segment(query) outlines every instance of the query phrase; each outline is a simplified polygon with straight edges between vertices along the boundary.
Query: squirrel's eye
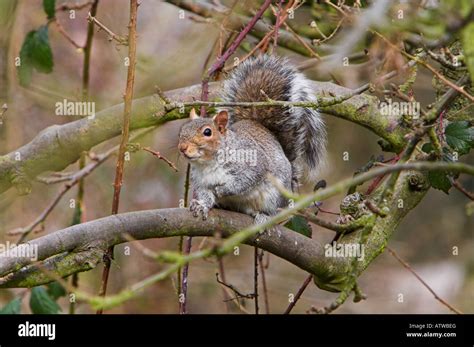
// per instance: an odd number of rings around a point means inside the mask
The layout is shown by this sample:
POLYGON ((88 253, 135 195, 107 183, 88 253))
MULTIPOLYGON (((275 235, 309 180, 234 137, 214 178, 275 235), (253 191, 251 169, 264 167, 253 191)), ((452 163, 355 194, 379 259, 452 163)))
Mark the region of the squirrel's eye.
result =
POLYGON ((205 128, 203 132, 204 136, 208 137, 212 135, 212 130, 209 128, 205 128))

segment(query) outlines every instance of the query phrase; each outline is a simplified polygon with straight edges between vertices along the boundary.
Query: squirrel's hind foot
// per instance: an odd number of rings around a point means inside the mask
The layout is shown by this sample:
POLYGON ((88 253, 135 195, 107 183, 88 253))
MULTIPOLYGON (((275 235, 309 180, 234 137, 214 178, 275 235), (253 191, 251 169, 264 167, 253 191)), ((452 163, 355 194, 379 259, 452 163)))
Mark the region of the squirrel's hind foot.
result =
MULTIPOLYGON (((262 213, 257 213, 254 217, 254 223, 258 225, 259 224, 265 224, 271 218, 269 215, 262 213)), ((277 229, 273 226, 269 228, 266 228, 258 233, 258 235, 268 234, 270 236, 272 233, 277 231, 277 229)))

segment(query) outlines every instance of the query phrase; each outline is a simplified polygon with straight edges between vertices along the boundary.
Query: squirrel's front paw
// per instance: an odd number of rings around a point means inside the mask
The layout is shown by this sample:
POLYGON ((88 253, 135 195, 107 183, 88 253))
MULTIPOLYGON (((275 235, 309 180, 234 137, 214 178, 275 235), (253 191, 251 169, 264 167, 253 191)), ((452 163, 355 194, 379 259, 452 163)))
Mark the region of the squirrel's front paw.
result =
POLYGON ((202 200, 192 199, 191 203, 189 208, 192 213, 194 217, 198 217, 200 213, 201 215, 203 220, 206 220, 210 209, 202 200))
MULTIPOLYGON (((254 219, 254 223, 257 224, 265 224, 270 218, 271 217, 263 213, 259 213, 255 215, 254 219)), ((269 228, 267 228, 259 232, 259 235, 266 233, 270 236, 272 233, 273 232, 277 231, 277 229, 273 226, 269 228)))

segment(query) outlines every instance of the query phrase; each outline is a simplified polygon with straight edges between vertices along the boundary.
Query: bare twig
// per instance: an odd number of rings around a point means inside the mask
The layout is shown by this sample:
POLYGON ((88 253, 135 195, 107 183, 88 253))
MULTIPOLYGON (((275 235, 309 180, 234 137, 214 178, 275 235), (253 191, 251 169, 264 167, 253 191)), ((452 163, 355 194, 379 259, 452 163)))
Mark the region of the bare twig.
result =
MULTIPOLYGON (((128 56, 130 60, 127 72, 127 82, 124 100, 124 107, 122 133, 116 169, 114 185, 114 191, 112 207, 112 214, 117 214, 119 208, 120 196, 123 179, 124 163, 127 144, 129 140, 130 122, 133 94, 135 74, 136 56, 136 42, 137 34, 136 30, 137 22, 138 0, 130 0, 130 13, 128 42, 129 48, 128 56)), ((102 277, 102 281, 99 296, 105 297, 106 293, 112 257, 113 257, 113 246, 107 250, 104 259, 104 267, 102 277)), ((102 309, 98 309, 97 313, 102 315, 102 309)), ((93 17, 89 15, 90 19, 93 17)))
MULTIPOLYGON (((438 100, 430 111, 425 115, 424 119, 427 124, 431 123, 437 120, 442 115, 446 108, 455 97, 459 94, 459 90, 454 88, 449 88, 438 100)), ((465 74, 457 80, 455 84, 458 86, 462 86, 469 82, 469 74, 465 74)))
POLYGON ((65 194, 73 186, 70 184, 66 184, 61 189, 55 197, 53 201, 48 205, 34 221, 25 227, 17 228, 6 233, 11 236, 17 235, 21 235, 17 243, 22 243, 25 239, 35 228, 37 226, 44 222, 44 221, 65 194))
POLYGON ((311 280, 313 277, 313 275, 309 275, 305 280, 301 287, 299 289, 293 300, 289 305, 285 311, 284 314, 289 314, 292 310, 303 293, 309 284, 311 280))
POLYGON ((462 312, 455 308, 437 295, 435 291, 413 270, 409 264, 399 257, 395 251, 388 247, 387 248, 387 249, 392 256, 414 275, 423 286, 428 289, 428 290, 434 297, 438 301, 445 306, 450 310, 457 314, 463 314, 462 312))
POLYGON ((87 20, 93 23, 99 27, 99 30, 104 30, 107 34, 109 37, 109 41, 113 40, 117 42, 117 44, 126 46, 129 45, 131 40, 127 37, 123 37, 114 33, 96 18, 89 12, 88 15, 87 20))
POLYGON ((458 180, 453 180, 452 183, 452 185, 467 197, 471 200, 474 200, 474 193, 471 192, 466 189, 462 186, 458 180))
POLYGON ((453 70, 464 70, 467 68, 461 64, 456 65, 448 60, 447 60, 446 56, 441 54, 437 54, 432 51, 428 49, 426 51, 430 57, 439 63, 446 68, 453 70))
POLYGON ((258 315, 259 313, 259 308, 258 295, 259 297, 258 290, 258 247, 255 246, 254 249, 254 296, 255 310, 255 314, 258 315))
POLYGON ((383 210, 374 203, 373 201, 369 200, 365 200, 365 204, 370 211, 377 215, 381 217, 385 217, 387 216, 387 212, 383 210))
POLYGON ((282 17, 282 13, 285 14, 284 9, 283 11, 282 4, 283 0, 280 0, 278 3, 278 11, 276 17, 275 25, 273 31, 273 43, 274 41, 273 50, 274 50, 277 48, 278 44, 278 37, 279 29, 283 20, 283 19, 279 17, 282 17))
POLYGON ((425 61, 417 57, 410 54, 393 43, 384 36, 375 30, 371 30, 372 32, 386 42, 390 46, 398 51, 409 59, 412 60, 428 69, 446 85, 455 90, 467 98, 471 101, 474 101, 474 96, 470 95, 469 93, 465 91, 464 86, 459 86, 449 80, 439 72, 433 67, 425 61))
MULTIPOLYGON (((323 39, 321 40, 313 40, 314 43, 318 45, 320 45, 332 39, 339 30, 343 23, 345 19, 345 17, 344 17, 340 19, 335 28, 328 36, 324 35, 318 28, 318 30, 323 37, 323 39)), ((316 27, 317 29, 317 24, 316 27)))
MULTIPOLYGON (((217 259, 218 265, 218 270, 223 282, 226 282, 225 270, 224 265, 223 259, 222 257, 218 257, 217 259)), ((223 290, 223 294, 226 310, 228 314, 230 308, 228 302, 230 299, 230 298, 226 289, 224 287, 223 290)))
MULTIPOLYGON (((302 210, 297 214, 307 219, 311 222, 326 229, 334 231, 339 234, 343 233, 346 234, 356 230, 362 227, 366 221, 364 218, 358 219, 346 224, 340 224, 332 222, 319 218, 308 210, 302 210)), ((340 214, 334 213, 338 215, 340 214)))
POLYGON ((162 160, 166 163, 176 172, 178 172, 178 170, 175 164, 161 154, 160 152, 156 151, 153 150, 148 147, 144 147, 143 150, 148 152, 152 154, 158 158, 158 159, 162 160))
MULTIPOLYGON (((209 68, 202 82, 202 90, 201 99, 207 102, 209 93, 209 82, 212 77, 216 72, 222 68, 229 57, 236 51, 240 44, 269 6, 272 0, 265 0, 264 4, 260 8, 255 15, 240 33, 235 40, 223 55, 219 57, 215 63, 209 68)), ((204 107, 201 107, 201 116, 206 116, 206 111, 204 107)))
POLYGON ((357 89, 352 90, 344 95, 332 97, 319 97, 314 101, 299 101, 293 102, 291 101, 267 99, 266 101, 246 102, 226 102, 197 100, 189 102, 175 102, 165 105, 166 111, 171 111, 177 108, 186 107, 204 106, 217 108, 218 107, 240 107, 247 108, 266 107, 275 106, 292 107, 315 108, 327 107, 339 104, 350 99, 351 98, 362 93, 370 87, 365 85, 357 89))
MULTIPOLYGON (((191 168, 189 162, 187 165, 185 181, 184 186, 183 203, 183 207, 187 207, 188 205, 188 201, 190 182, 190 174, 191 168)), ((180 298, 182 293, 183 282, 182 275, 182 271, 184 274, 184 269, 189 266, 187 265, 189 264, 185 264, 183 270, 178 272, 177 280, 178 284, 177 293, 178 294, 179 312, 181 312, 181 302, 180 298)), ((178 247, 178 249, 179 253, 183 253, 183 247, 184 237, 180 236, 178 247)))
POLYGON ((53 22, 55 23, 56 27, 60 33, 60 34, 64 36, 68 42, 69 42, 75 47, 78 49, 83 49, 84 47, 76 42, 66 31, 57 18, 54 18, 53 22))
MULTIPOLYGON (((183 268, 183 269, 180 298, 179 303, 180 303, 179 308, 179 313, 182 314, 186 314, 187 312, 187 307, 186 309, 187 301, 187 295, 188 281, 189 263, 187 263, 183 268)), ((192 245, 192 237, 188 237, 187 240, 183 254, 184 256, 188 256, 190 254, 192 245)))
POLYGON ((220 274, 216 273, 216 281, 220 284, 229 289, 235 294, 237 298, 252 299, 256 296, 255 295, 254 293, 244 294, 241 292, 234 286, 225 282, 225 280, 220 280, 219 275, 220 274))
MULTIPOLYGON (((88 21, 87 30, 86 42, 84 46, 83 72, 82 77, 82 101, 88 101, 89 97, 90 64, 90 62, 94 31, 94 24, 88 21)), ((85 208, 84 197, 85 185, 84 178, 81 178, 78 183, 77 201, 72 222, 73 225, 81 223, 85 221, 85 208)), ((83 152, 80 157, 79 162, 79 170, 82 170, 86 164, 86 152, 83 152)), ((90 12, 94 17, 97 14, 98 0, 93 0, 91 5, 90 12)), ((77 288, 79 279, 78 274, 77 273, 72 276, 71 281, 72 287, 77 288)), ((70 301, 69 310, 69 314, 74 314, 76 305, 75 301, 70 301)))
MULTIPOLYGON (((57 177, 45 178, 37 179, 40 181, 47 184, 52 183, 67 182, 63 188, 58 193, 51 204, 45 209, 36 220, 28 225, 28 226, 12 230, 7 233, 9 235, 17 235, 21 234, 22 236, 17 243, 23 242, 30 232, 31 233, 35 227, 44 222, 50 213, 64 195, 68 191, 74 186, 94 171, 99 166, 118 151, 119 146, 115 146, 101 154, 95 156, 95 160, 83 168, 74 173, 66 175, 62 175, 57 177)), ((136 140, 155 129, 153 128, 149 128, 139 132, 133 136, 132 140, 136 140)))
POLYGON ((265 308, 265 313, 268 314, 270 313, 269 302, 268 292, 265 274, 265 267, 263 263, 263 260, 264 252, 262 249, 259 255, 259 261, 261 277, 262 279, 263 293, 265 308))
POLYGON ((280 0, 279 3, 279 10, 277 11, 273 5, 270 7, 273 13, 276 18, 275 26, 269 31, 270 35, 269 38, 267 35, 262 39, 263 43, 261 50, 262 52, 266 52, 268 48, 270 41, 272 37, 274 42, 273 49, 277 48, 277 41, 280 28, 282 24, 287 18, 290 12, 291 11, 295 11, 299 2, 298 0, 292 0, 288 2, 284 9, 282 9, 282 1, 280 0))

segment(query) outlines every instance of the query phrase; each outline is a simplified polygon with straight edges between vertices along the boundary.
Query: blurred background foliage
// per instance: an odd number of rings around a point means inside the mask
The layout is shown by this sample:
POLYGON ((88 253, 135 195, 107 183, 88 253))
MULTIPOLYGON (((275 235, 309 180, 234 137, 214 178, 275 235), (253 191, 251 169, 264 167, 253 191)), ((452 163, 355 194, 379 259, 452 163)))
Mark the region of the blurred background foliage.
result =
MULTIPOLYGON (((55 66, 42 66, 32 73, 29 83, 21 85, 14 63, 29 32, 41 28, 48 21, 40 0, 0 0, 0 102, 9 104, 0 129, 0 153, 7 153, 28 142, 43 129, 54 124, 63 124, 78 118, 55 115, 55 103, 64 99, 77 100, 81 99, 82 52, 71 44, 50 24, 48 39, 55 66)), ((448 195, 432 188, 423 201, 402 223, 389 245, 411 264, 439 295, 464 312, 474 313, 474 218, 466 213, 467 198, 454 189, 448 195), (458 247, 459 255, 453 255, 453 247, 458 247)), ((206 63, 214 60, 222 20, 204 19, 188 12, 181 18, 181 9, 173 4, 156 0, 143 0, 139 9, 138 32, 138 58, 135 92, 136 98, 154 93, 155 86, 168 90, 200 83, 206 63)), ((181 121, 162 125, 139 142, 159 151, 179 165, 180 173, 175 173, 165 164, 144 151, 134 153, 126 166, 120 211, 177 207, 183 195, 186 164, 176 150, 177 136, 181 121)), ((360 286, 369 299, 356 304, 348 301, 337 313, 443 313, 447 312, 420 283, 389 254, 385 251, 360 278, 360 286), (398 294, 403 294, 404 302, 398 302, 398 294)), ((416 41, 420 32, 426 41, 439 39, 448 34, 461 39, 461 31, 451 31, 473 8, 471 0, 393 1, 385 13, 370 24, 394 42, 416 41), (404 17, 399 19, 400 9, 404 17)), ((399 52, 373 36, 366 35, 351 44, 351 53, 363 52, 346 66, 314 64, 303 72, 314 80, 330 80, 335 77, 343 86, 355 88, 393 69, 400 69, 406 60, 399 52)), ((366 164, 372 155, 390 158, 391 154, 381 152, 375 135, 358 125, 326 116, 329 139, 328 165, 320 175, 330 184, 347 177, 366 164), (349 152, 349 161, 343 161, 343 152, 349 152)), ((91 61, 90 98, 99 110, 122 102, 126 79, 126 67, 123 63, 128 49, 112 43, 103 31, 95 33, 91 61)), ((323 56, 334 53, 357 25, 342 19, 337 10, 322 1, 306 1, 286 23, 295 31, 313 40, 313 49, 323 56), (324 41, 339 26, 332 40, 324 41)), ((32 194, 19 197, 12 189, 0 197, 0 241, 17 239, 6 234, 10 229, 24 226, 37 217, 56 194, 58 187, 36 183, 32 194)), ((226 313, 221 287, 214 276, 218 266, 214 260, 193 262, 190 267, 188 308, 191 313, 226 313)), ((307 274, 281 259, 267 254, 270 263, 266 275, 271 313, 282 313, 288 304, 288 295, 297 291, 307 274)), ((160 266, 144 257, 132 244, 117 246, 109 286, 110 293, 120 290, 159 270, 160 266)), ((103 165, 85 180, 85 220, 92 220, 109 215, 112 199, 115 158, 103 165)), ((174 279, 158 283, 137 298, 111 311, 115 313, 177 313, 176 283, 174 279)), ((253 249, 242 245, 240 256, 229 255, 224 260, 227 281, 246 293, 253 291, 253 249)), ((97 18, 119 35, 127 34, 128 0, 100 0, 97 18)), ((43 234, 69 226, 74 211, 69 202, 77 196, 73 188, 62 200, 46 221, 43 234)), ((75 19, 70 19, 67 11, 58 11, 56 16, 66 32, 78 43, 86 40, 87 9, 76 11, 75 19)), ((412 88, 414 97, 425 107, 436 99, 437 83, 425 69, 420 68, 412 88)), ((312 305, 321 307, 335 299, 336 294, 323 292, 311 284, 293 311, 302 314, 312 305)), ((101 267, 80 275, 80 287, 92 293, 97 293, 100 282, 101 267)), ((177 249, 177 239, 144 240, 143 245, 155 250, 177 249)), ((259 1, 238 1, 233 13, 252 16, 258 7, 259 1)), ((295 65, 307 61, 310 57, 279 47, 275 54, 288 56, 295 65)), ((18 294, 31 295, 23 289, 0 291, 0 307, 18 294)), ((260 40, 250 35, 234 56, 242 57, 260 40)), ((313 225, 313 237, 325 242, 331 241, 333 234, 313 225)), ((324 203, 325 210, 338 211, 341 196, 324 203)), ((469 191, 474 191, 474 180, 465 178, 462 182, 469 191)), ((367 1, 346 1, 346 5, 367 7, 367 1)), ((193 248, 201 247, 210 240, 195 238, 193 248)), ((463 108, 467 120, 473 118, 473 107, 463 108)), ((79 313, 91 312, 87 305, 81 304, 76 308, 79 313)), ((97 154, 112 145, 107 143, 93 149, 97 154)), ((66 297, 58 300, 66 313, 68 304, 66 297)), ((403 83, 408 76, 402 75, 390 82, 403 83)), ((274 16, 268 10, 264 19, 274 23, 274 16)), ((474 34, 466 38, 472 51, 474 34)), ((462 161, 474 164, 472 153, 462 161)), ((243 305, 252 312, 253 303, 249 301, 243 305)), ((234 1, 221 0, 229 8, 234 1)), ((230 304, 230 312, 240 312, 230 304)), ((429 61, 434 67, 440 67, 436 61, 429 61)), ((75 164, 65 171, 77 170, 75 164)), ((25 313, 28 305, 24 299, 25 313)))

